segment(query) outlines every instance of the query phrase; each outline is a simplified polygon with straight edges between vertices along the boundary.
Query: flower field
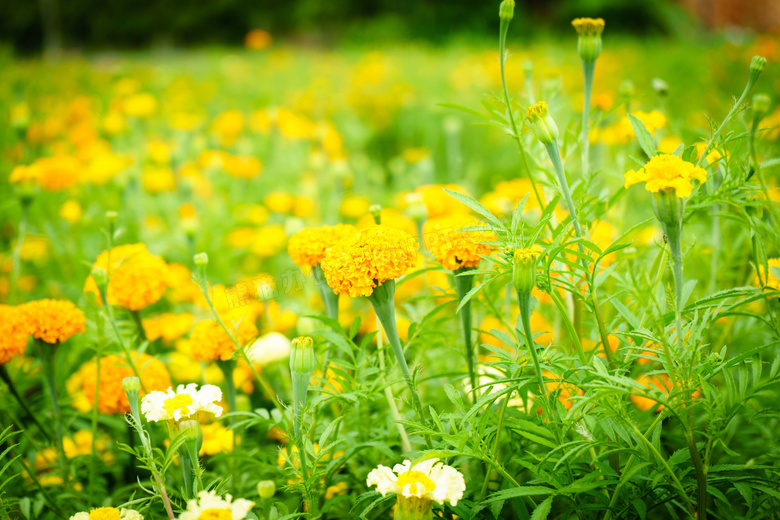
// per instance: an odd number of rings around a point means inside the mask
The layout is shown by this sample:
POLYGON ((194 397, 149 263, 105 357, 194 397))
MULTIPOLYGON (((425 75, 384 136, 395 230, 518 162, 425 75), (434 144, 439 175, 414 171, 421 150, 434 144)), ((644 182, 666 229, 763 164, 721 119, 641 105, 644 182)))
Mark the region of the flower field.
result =
POLYGON ((610 19, 574 19, 568 38, 521 43, 513 29, 514 1, 503 0, 497 19, 496 46, 474 44, 317 47, 276 42, 266 31, 251 31, 243 49, 212 48, 67 55, 56 62, 0 57, 0 211, 0 411, 0 519, 129 520, 444 519, 767 519, 780 517, 780 58, 777 36, 712 42, 610 37, 610 19))

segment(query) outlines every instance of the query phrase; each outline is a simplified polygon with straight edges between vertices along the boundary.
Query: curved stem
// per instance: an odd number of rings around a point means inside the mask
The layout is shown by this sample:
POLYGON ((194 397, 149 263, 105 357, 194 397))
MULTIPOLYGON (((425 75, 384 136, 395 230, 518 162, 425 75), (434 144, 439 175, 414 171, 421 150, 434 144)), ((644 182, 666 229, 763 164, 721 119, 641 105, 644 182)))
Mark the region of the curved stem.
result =
POLYGON ((51 442, 52 440, 48 432, 40 423, 28 406, 23 397, 18 392, 8 372, 5 364, 0 364, 0 377, 5 383, 8 388, 11 395, 15 398, 26 414, 27 418, 31 419, 38 429, 41 434, 45 437, 47 441, 51 442))
POLYGON ((65 483, 69 482, 68 462, 63 443, 63 432, 60 409, 58 401, 58 394, 56 386, 55 357, 57 345, 50 345, 39 339, 35 339, 39 352, 45 378, 46 384, 48 388, 52 406, 55 430, 55 436, 54 441, 59 452, 61 469, 63 473, 62 478, 65 483))

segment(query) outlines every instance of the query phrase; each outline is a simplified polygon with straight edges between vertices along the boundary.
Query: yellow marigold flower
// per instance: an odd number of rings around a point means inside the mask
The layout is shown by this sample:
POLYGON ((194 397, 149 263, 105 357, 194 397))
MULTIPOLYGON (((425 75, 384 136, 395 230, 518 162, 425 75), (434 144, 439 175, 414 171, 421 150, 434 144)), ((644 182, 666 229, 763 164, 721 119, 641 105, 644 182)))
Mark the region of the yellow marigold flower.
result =
POLYGON ((226 173, 232 177, 242 179, 252 179, 262 172, 263 165, 260 160, 253 156, 244 156, 228 154, 224 154, 222 158, 222 165, 226 173))
POLYGON ((102 128, 105 133, 110 136, 114 136, 119 134, 126 130, 127 127, 124 115, 119 110, 109 110, 102 122, 102 128))
POLYGON ((484 223, 466 214, 454 214, 427 220, 423 228, 423 241, 426 247, 441 264, 446 269, 453 270, 476 267, 484 256, 489 255, 492 247, 482 243, 495 239, 495 235, 488 231, 460 231, 464 228, 479 226, 484 226, 484 223))
POLYGON ((59 214, 61 218, 72 224, 73 224, 81 220, 82 212, 82 208, 78 201, 72 199, 66 201, 60 208, 59 214))
MULTIPOLYGON (((626 115, 614 124, 599 128, 593 130, 590 137, 590 142, 600 142, 610 146, 615 145, 624 145, 636 138, 630 121, 626 115)), ((648 112, 638 111, 631 113, 636 117, 644 124, 649 133, 654 135, 657 130, 666 126, 668 121, 665 115, 657 110, 648 112)))
POLYGON ((656 193, 660 191, 674 189, 678 197, 682 198, 690 196, 693 188, 691 179, 697 180, 701 183, 706 182, 706 174, 705 170, 686 161, 675 155, 660 154, 655 156, 642 168, 638 171, 630 170, 624 174, 626 188, 641 182, 645 182, 645 187, 649 192, 656 193))
POLYGON ((93 509, 89 512, 82 511, 71 516, 69 520, 143 520, 144 518, 141 514, 134 510, 124 508, 120 509, 112 507, 102 507, 93 509))
POLYGON ((597 35, 602 33, 606 24, 602 18, 592 18, 584 17, 575 19, 571 22, 577 33, 583 35, 597 35))
POLYGON ((423 202, 427 210, 427 214, 428 218, 434 218, 443 215, 454 213, 468 213, 469 209, 464 205, 446 193, 444 189, 461 193, 468 194, 464 187, 454 184, 432 184, 417 187, 414 191, 422 196, 423 202))
POLYGON ((159 139, 155 139, 148 141, 146 145, 149 158, 155 163, 164 164, 169 164, 171 160, 171 154, 172 148, 171 144, 159 139))
POLYGON ((289 213, 293 208, 295 200, 293 195, 287 192, 279 191, 274 191, 265 196, 263 202, 270 211, 280 213, 289 213))
POLYGON ((211 127, 212 131, 218 136, 222 145, 227 146, 234 144, 244 127, 244 115, 239 111, 234 109, 223 112, 217 115, 213 121, 211 127))
POLYGON ((149 117, 155 113, 157 109, 157 100, 152 94, 146 93, 138 93, 127 97, 124 101, 122 107, 124 114, 128 116, 144 119, 149 117))
POLYGON ((304 116, 297 114, 286 108, 280 108, 277 114, 277 126, 280 132, 283 136, 293 140, 309 138, 313 138, 316 133, 316 125, 309 119, 304 116))
POLYGON ((148 193, 153 194, 174 191, 176 188, 176 179, 172 169, 168 166, 148 166, 143 169, 142 176, 142 181, 143 189, 148 193))
POLYGON ((5 364, 15 357, 21 355, 25 352, 28 341, 28 331, 25 321, 25 315, 19 308, 6 305, 0 305, 0 364, 5 364))
MULTIPOLYGON (((528 194, 523 210, 539 210, 540 206, 533 189, 531 181, 526 178, 513 179, 513 180, 500 182, 496 185, 494 190, 485 194, 479 200, 486 208, 496 215, 509 215, 513 213, 518 203, 528 194)), ((544 197, 540 188, 539 194, 544 204, 544 197)))
POLYGON ((314 213, 315 207, 315 202, 313 198, 308 196, 297 196, 295 200, 292 211, 293 215, 299 218, 305 218, 310 216, 314 213))
POLYGON ((168 267, 167 283, 168 287, 167 299, 172 303, 193 303, 202 297, 202 293, 196 284, 192 281, 192 274, 188 268, 183 264, 171 263, 168 267))
POLYGON ((109 151, 100 151, 91 157, 86 167, 85 174, 85 181, 98 185, 105 185, 130 165, 133 161, 128 157, 116 154, 109 151))
POLYGON ((357 219, 367 214, 371 203, 369 198, 361 196, 348 196, 343 199, 339 207, 339 214, 346 218, 357 219))
POLYGON ((245 48, 253 50, 261 50, 271 46, 272 38, 269 32, 261 29, 253 29, 246 34, 245 39, 245 48))
POLYGON ((152 317, 143 319, 142 324, 148 340, 153 341, 159 338, 166 344, 170 344, 175 340, 189 332, 194 320, 194 315, 187 312, 178 314, 174 313, 165 313, 152 317))
MULTIPOLYGON (((110 251, 105 250, 99 255, 93 267, 103 268, 109 275, 109 281, 107 295, 109 304, 132 310, 140 310, 158 301, 163 295, 167 286, 168 272, 168 265, 159 257, 151 254, 142 243, 117 246, 110 251), (109 267, 109 257, 111 263, 109 267)), ((100 294, 94 280, 90 275, 85 284, 84 291, 94 293, 100 302, 100 294)))
POLYGON ((410 148, 403 151, 403 157, 405 161, 411 164, 417 163, 429 157, 430 157, 430 151, 425 147, 419 147, 417 148, 410 148))
POLYGON ((24 304, 18 307, 23 314, 28 333, 35 338, 49 343, 64 342, 74 335, 84 333, 86 322, 84 314, 70 301, 63 300, 41 299, 24 304))
MULTIPOLYGON (((191 351, 194 358, 202 361, 227 360, 232 357, 235 345, 219 323, 214 320, 205 320, 197 323, 193 329, 190 340, 191 351)), ((242 319, 238 325, 236 338, 239 344, 245 345, 258 334, 257 328, 250 320, 242 319)), ((228 320, 225 325, 230 329, 231 325, 228 320)))
POLYGON ((221 453, 229 453, 233 450, 234 440, 234 435, 233 431, 219 423, 206 424, 201 425, 201 429, 203 437, 199 455, 202 456, 206 455, 210 456, 217 455, 221 453))
MULTIPOLYGON (((130 412, 129 402, 123 387, 123 378, 135 376, 135 372, 124 357, 113 355, 100 357, 100 377, 98 393, 98 412, 106 414, 122 414, 130 412)), ((146 392, 157 391, 163 391, 171 386, 170 375, 165 365, 159 360, 147 354, 138 354, 134 351, 132 355, 135 365, 146 392)), ((76 388, 78 393, 83 395, 84 403, 88 403, 91 410, 95 400, 95 391, 98 374, 96 359, 86 362, 72 377, 73 382, 69 381, 69 388, 76 388)), ((145 395, 142 388, 140 395, 145 395)), ((78 400, 78 396, 70 396, 78 400)))
POLYGON ((316 228, 305 228, 290 238, 288 245, 288 251, 294 263, 302 267, 306 266, 313 267, 321 263, 328 249, 342 241, 354 239, 357 235, 357 230, 353 225, 338 224, 334 226, 324 226, 316 228))
POLYGON ((763 265, 759 266, 759 272, 761 273, 761 277, 765 280, 766 285, 776 290, 780 291, 780 279, 772 272, 772 268, 780 269, 780 258, 768 259, 769 273, 768 277, 764 271, 763 265))
POLYGON ((282 224, 270 224, 259 229, 250 247, 251 252, 261 258, 269 258, 274 256, 283 251, 287 244, 287 234, 282 224))
POLYGON ((417 242, 411 235, 402 231, 383 226, 377 226, 361 230, 353 240, 345 240, 331 247, 326 253, 321 263, 328 284, 336 294, 346 293, 353 297, 371 295, 374 288, 388 280, 395 279, 405 274, 416 263, 417 242))

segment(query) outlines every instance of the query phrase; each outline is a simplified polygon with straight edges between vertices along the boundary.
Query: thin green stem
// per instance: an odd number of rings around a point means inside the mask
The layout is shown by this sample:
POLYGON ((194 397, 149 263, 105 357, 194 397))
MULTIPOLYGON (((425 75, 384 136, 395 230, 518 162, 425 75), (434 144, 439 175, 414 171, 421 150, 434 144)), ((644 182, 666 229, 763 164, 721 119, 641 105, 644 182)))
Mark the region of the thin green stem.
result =
POLYGON ((58 400, 58 394, 56 384, 55 358, 57 344, 51 345, 39 339, 34 339, 37 345, 46 383, 51 400, 54 421, 55 433, 55 440, 56 447, 59 452, 63 482, 67 483, 69 480, 68 461, 64 450, 63 439, 63 430, 62 426, 61 413, 58 400))
MULTIPOLYGON (((477 380, 475 372, 475 354, 472 340, 471 303, 469 300, 461 309, 459 313, 463 331, 465 350, 465 355, 467 363, 472 395, 472 402, 477 403, 477 380)), ((458 270, 453 273, 459 301, 463 300, 473 286, 474 280, 473 268, 467 268, 458 270)))
POLYGON ((582 66, 583 70, 584 90, 582 121, 581 146, 582 174, 585 175, 589 172, 589 119, 593 79, 595 65, 595 61, 583 61, 582 66))
MULTIPOLYGON (((387 385, 384 390, 385 396, 393 418, 399 433, 401 440, 401 446, 405 453, 412 452, 412 447, 408 435, 402 422, 402 418, 398 410, 392 390, 391 386, 387 385)), ((384 352, 382 324, 377 316, 376 320, 377 330, 377 347, 380 369, 383 379, 385 379, 386 370, 384 352)))
POLYGON ((37 427, 40 433, 45 437, 47 441, 51 442, 52 440, 48 432, 40 423, 33 412, 30 409, 26 403, 25 399, 19 394, 8 372, 5 364, 0 364, 0 379, 2 379, 8 388, 10 393, 17 401, 24 411, 28 418, 32 420, 37 427))

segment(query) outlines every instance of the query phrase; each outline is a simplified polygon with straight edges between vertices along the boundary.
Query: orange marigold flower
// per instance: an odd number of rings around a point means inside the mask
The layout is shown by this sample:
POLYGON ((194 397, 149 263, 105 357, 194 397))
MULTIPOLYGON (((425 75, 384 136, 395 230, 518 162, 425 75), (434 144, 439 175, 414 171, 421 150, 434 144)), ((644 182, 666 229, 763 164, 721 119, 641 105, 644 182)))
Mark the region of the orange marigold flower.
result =
POLYGON ((645 182, 645 187, 649 192, 656 193, 663 190, 675 190, 677 197, 690 197, 693 187, 691 179, 697 180, 701 183, 706 182, 706 171, 702 168, 692 164, 675 155, 661 154, 655 156, 642 168, 637 171, 631 170, 624 174, 626 188, 640 182, 645 182))
MULTIPOLYGON (((161 258, 151 254, 143 243, 116 246, 110 251, 103 251, 98 257, 94 265, 111 272, 107 295, 110 304, 131 310, 140 310, 158 301, 164 293, 167 286, 168 266, 161 258), (109 257, 111 264, 109 268, 109 257)), ((93 292, 100 302, 100 296, 94 279, 90 275, 85 285, 84 292, 93 292)))
POLYGON ((306 266, 313 267, 321 263, 328 249, 342 241, 356 238, 358 232, 353 225, 338 224, 334 226, 324 226, 316 228, 305 228, 289 239, 288 251, 294 263, 302 267, 306 266))
MULTIPOLYGON (((98 395, 98 412, 106 414, 121 414, 130 412, 130 406, 122 384, 124 378, 135 376, 135 372, 124 358, 114 355, 100 357, 100 375, 98 395)), ((163 391, 171 386, 171 380, 167 367, 160 361, 147 354, 138 354, 132 352, 135 365, 146 392, 156 391, 163 391)), ((91 409, 95 399, 95 391, 98 374, 96 361, 93 359, 82 366, 74 377, 79 378, 85 403, 89 403, 91 409)), ((145 395, 142 389, 141 395, 145 395)))
POLYGON ((61 300, 43 299, 27 303, 19 307, 24 317, 28 332, 33 337, 49 343, 64 342, 74 335, 84 332, 86 323, 84 314, 71 301, 61 300))
POLYGON ((193 314, 185 312, 180 314, 172 313, 165 313, 152 317, 143 319, 142 324, 148 340, 153 341, 159 338, 166 344, 170 344, 175 340, 189 332, 194 320, 193 314))
POLYGON ((26 348, 28 340, 28 333, 25 324, 24 315, 19 308, 6 305, 0 305, 0 364, 5 364, 15 357, 23 354, 26 348))
MULTIPOLYGON (((221 360, 227 360, 232 357, 235 346, 233 342, 218 322, 214 320, 205 320, 197 323, 193 329, 190 340, 191 352, 194 358, 202 361, 221 360)), ((239 323, 237 330, 237 340, 241 345, 245 345, 259 333, 256 327, 250 320, 242 319, 239 323)), ((229 323, 225 324, 230 328, 229 323)))
POLYGON ((480 226, 484 226, 484 223, 465 214, 453 214, 427 220, 423 228, 423 240, 426 247, 441 264, 446 269, 453 270, 476 267, 484 256, 490 253, 492 246, 483 243, 495 239, 495 235, 489 231, 461 231, 465 228, 480 226))
POLYGON ((346 293, 353 297, 371 295, 374 288, 388 280, 395 279, 405 274, 416 263, 417 241, 410 235, 402 231, 380 225, 362 230, 351 240, 345 240, 331 247, 326 253, 321 263, 328 284, 336 294, 346 293))

